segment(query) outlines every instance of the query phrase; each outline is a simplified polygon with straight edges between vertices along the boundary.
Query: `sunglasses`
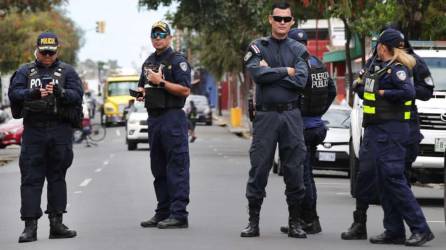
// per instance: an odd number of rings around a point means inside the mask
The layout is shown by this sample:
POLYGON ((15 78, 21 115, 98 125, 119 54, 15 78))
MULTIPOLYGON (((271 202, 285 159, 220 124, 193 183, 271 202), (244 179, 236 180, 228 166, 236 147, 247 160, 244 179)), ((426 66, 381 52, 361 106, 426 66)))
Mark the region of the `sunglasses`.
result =
POLYGON ((273 20, 277 22, 282 22, 282 21, 286 23, 290 22, 294 19, 290 16, 272 16, 273 20))
POLYGON ((45 50, 43 51, 39 51, 40 54, 46 56, 54 56, 57 52, 55 51, 45 50))
POLYGON ((151 37, 152 39, 156 39, 158 36, 160 39, 164 39, 169 35, 167 34, 169 33, 165 32, 156 31, 151 33, 151 37))

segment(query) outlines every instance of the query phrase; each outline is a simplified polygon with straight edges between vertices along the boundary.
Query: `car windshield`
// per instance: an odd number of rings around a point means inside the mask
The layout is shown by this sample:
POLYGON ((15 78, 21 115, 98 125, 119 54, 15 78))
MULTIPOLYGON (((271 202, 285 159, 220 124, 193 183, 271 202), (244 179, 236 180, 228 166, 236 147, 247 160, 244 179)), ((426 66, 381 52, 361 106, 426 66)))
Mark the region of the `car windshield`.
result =
POLYGON ((138 82, 133 82, 135 81, 131 82, 109 82, 108 87, 108 96, 128 96, 129 94, 129 89, 136 89, 137 87, 138 82))
POLYGON ((446 58, 423 58, 428 66, 432 76, 434 82, 435 90, 436 91, 446 91, 446 58))
POLYGON ((145 107, 144 102, 136 102, 134 106, 135 106, 136 110, 135 112, 139 113, 143 113, 147 112, 147 111, 145 107))
POLYGON ((335 109, 330 109, 321 117, 328 128, 349 128, 350 126, 350 112, 349 110, 335 109))

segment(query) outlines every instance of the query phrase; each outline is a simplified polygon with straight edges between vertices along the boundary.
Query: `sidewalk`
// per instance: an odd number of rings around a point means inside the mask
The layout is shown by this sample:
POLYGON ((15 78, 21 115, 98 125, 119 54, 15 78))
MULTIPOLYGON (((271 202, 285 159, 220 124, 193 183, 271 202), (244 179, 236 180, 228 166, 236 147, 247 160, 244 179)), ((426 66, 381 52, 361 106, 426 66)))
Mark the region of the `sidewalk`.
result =
POLYGON ((228 110, 224 110, 223 112, 222 110, 222 116, 217 116, 219 115, 214 114, 213 121, 214 119, 214 125, 215 125, 223 127, 227 127, 229 131, 230 132, 236 135, 247 139, 251 139, 251 127, 252 125, 248 117, 244 116, 242 118, 241 126, 239 127, 233 127, 231 124, 230 117, 230 113, 228 110))

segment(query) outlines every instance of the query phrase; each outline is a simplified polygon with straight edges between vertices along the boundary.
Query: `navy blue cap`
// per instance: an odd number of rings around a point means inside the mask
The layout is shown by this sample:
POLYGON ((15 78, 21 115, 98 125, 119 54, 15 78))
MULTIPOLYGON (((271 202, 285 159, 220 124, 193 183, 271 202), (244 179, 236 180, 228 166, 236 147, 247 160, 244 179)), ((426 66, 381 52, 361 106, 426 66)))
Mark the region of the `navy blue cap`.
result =
POLYGON ((399 31, 395 29, 390 28, 385 30, 380 34, 380 35, 378 39, 378 43, 384 44, 393 48, 404 48, 405 42, 404 35, 399 31))
POLYGON ((295 28, 294 28, 290 30, 288 34, 288 37, 302 43, 307 43, 308 37, 305 31, 301 29, 295 28))
POLYGON ((54 33, 50 32, 42 32, 38 37, 36 43, 37 49, 40 51, 50 50, 51 51, 55 51, 57 50, 59 45, 58 38, 54 33))

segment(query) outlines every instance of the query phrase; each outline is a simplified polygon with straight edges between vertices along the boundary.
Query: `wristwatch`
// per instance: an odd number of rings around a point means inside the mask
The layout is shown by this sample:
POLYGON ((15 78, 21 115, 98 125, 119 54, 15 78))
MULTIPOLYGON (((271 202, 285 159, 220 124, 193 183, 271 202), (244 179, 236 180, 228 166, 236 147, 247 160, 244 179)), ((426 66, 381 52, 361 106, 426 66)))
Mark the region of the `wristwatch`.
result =
POLYGON ((165 81, 163 80, 161 80, 159 84, 159 86, 164 88, 165 86, 165 81))

